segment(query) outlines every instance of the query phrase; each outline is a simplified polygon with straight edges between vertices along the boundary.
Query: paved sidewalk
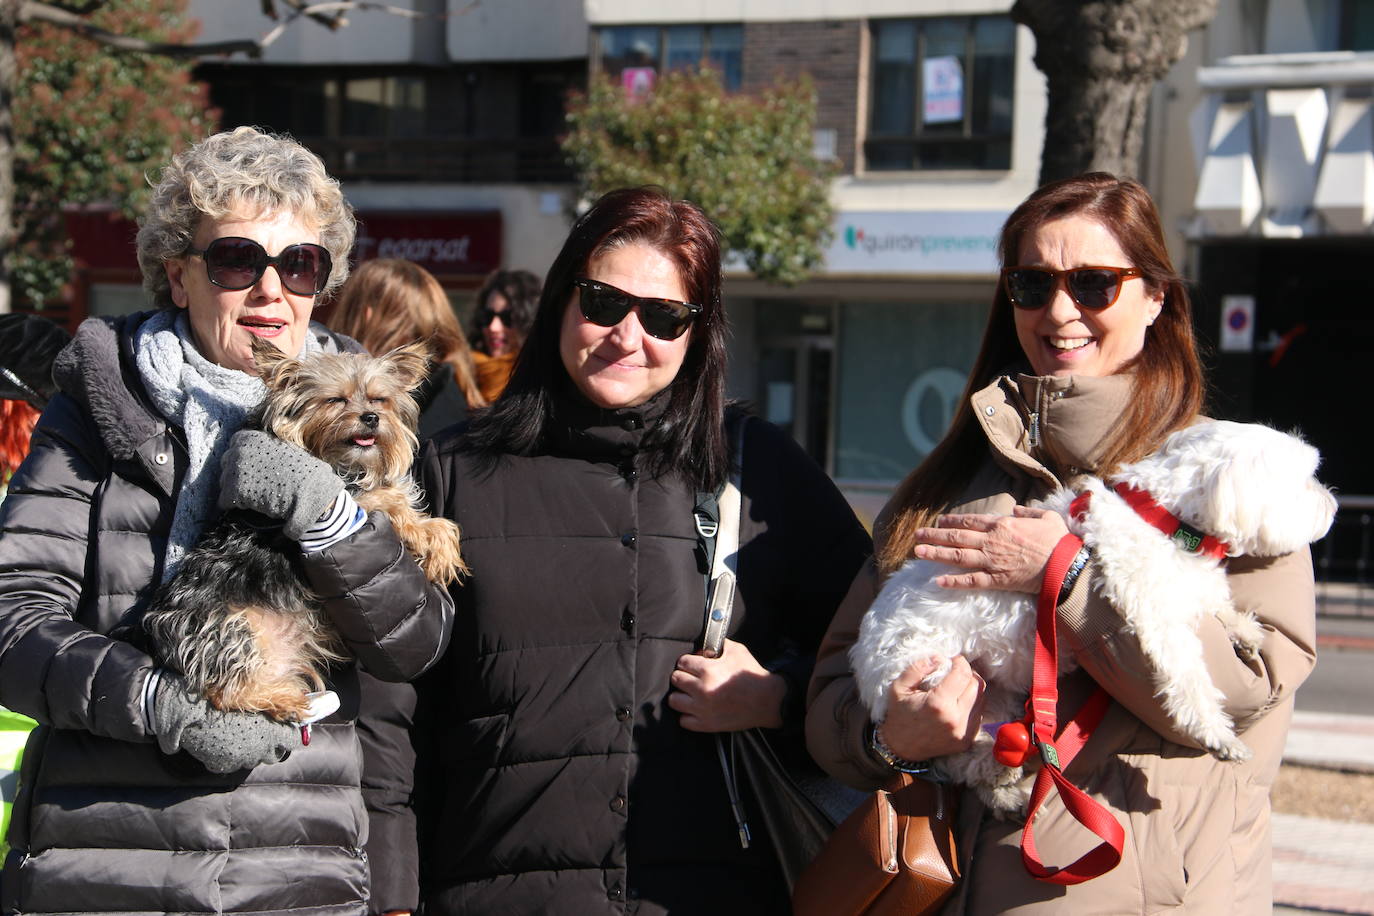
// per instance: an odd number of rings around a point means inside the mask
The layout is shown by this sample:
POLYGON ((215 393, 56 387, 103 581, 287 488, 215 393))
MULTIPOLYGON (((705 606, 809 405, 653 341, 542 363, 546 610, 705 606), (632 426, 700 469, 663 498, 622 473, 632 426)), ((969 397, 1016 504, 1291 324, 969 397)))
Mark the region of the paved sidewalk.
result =
POLYGON ((1274 901, 1276 905, 1347 914, 1374 914, 1374 825, 1342 822, 1277 813, 1273 817, 1273 865, 1274 901))
MULTIPOLYGON (((1374 716, 1296 711, 1285 746, 1284 762, 1354 772, 1374 773, 1374 716)), ((1370 881, 1374 885, 1374 873, 1370 881)))

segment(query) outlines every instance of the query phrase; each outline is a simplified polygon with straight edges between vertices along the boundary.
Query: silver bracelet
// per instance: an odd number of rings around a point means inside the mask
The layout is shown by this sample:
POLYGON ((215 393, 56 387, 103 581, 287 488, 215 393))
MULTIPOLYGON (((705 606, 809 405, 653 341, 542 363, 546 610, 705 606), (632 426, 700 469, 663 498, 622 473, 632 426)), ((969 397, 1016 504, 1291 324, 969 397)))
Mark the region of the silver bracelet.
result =
POLYGON ((870 750, 875 756, 895 771, 916 775, 928 775, 931 771, 931 765, 929 760, 913 761, 899 756, 882 740, 879 730, 882 723, 878 722, 869 724, 869 738, 868 745, 870 750))
POLYGON ((1066 571, 1060 587, 1058 603, 1062 604, 1092 556, 1090 548, 1085 544, 1077 552, 1066 571))

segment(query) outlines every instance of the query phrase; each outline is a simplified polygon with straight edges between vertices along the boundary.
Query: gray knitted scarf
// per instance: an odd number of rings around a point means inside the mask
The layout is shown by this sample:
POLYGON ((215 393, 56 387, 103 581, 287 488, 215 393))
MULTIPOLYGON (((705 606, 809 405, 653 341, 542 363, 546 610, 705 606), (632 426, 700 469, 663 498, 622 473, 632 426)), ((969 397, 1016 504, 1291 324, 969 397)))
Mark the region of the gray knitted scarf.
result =
MULTIPOLYGON (((219 487, 220 460, 233 434, 240 428, 250 412, 261 403, 266 390, 260 378, 242 371, 223 367, 206 359, 196 347, 186 311, 165 309, 153 314, 137 331, 135 341, 136 365, 151 399, 165 418, 182 428, 187 444, 189 465, 178 495, 162 573, 164 582, 177 570, 187 550, 194 545, 207 521, 214 516, 219 487)), ((313 334, 307 332, 300 355, 319 353, 320 347, 313 334)))

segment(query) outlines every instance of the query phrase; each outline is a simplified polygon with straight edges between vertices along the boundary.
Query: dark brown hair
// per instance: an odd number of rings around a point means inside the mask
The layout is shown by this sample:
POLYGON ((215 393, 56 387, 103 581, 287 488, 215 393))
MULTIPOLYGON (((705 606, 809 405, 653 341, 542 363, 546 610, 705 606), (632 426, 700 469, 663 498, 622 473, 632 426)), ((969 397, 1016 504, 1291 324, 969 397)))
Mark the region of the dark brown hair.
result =
MULTIPOLYGON (((1203 407, 1205 380, 1193 333, 1191 303, 1184 283, 1170 261, 1156 207, 1142 184, 1101 172, 1093 172, 1047 184, 1036 191, 1011 214, 1002 229, 998 250, 1002 266, 1016 265, 1025 239, 1046 223, 1066 217, 1085 217, 1110 229, 1131 265, 1141 270, 1148 292, 1164 291, 1163 308, 1146 335, 1142 351, 1117 371, 1132 374, 1134 395, 1107 440, 1097 474, 1107 474, 1120 465, 1153 453, 1171 432, 1189 425, 1203 407)), ((1026 361, 1015 331, 1013 307, 999 282, 980 349, 950 429, 938 446, 899 485, 890 504, 895 507, 882 535, 886 538, 879 555, 881 571, 887 575, 911 557, 917 528, 929 525, 960 498, 988 447, 973 416, 970 398, 1010 367, 1026 361)))
POLYGON ((483 333, 485 326, 479 323, 484 309, 493 294, 500 293, 509 304, 501 317, 510 339, 510 347, 516 351, 522 346, 534 319, 541 291, 541 282, 538 276, 529 271, 499 269, 486 276, 476 295, 467 339, 471 347, 480 352, 486 353, 486 345, 483 333))
POLYGON ((481 407, 487 404, 477 386, 472 354, 448 298, 436 278, 422 266, 404 259, 377 259, 363 262, 355 269, 330 310, 327 322, 332 329, 354 338, 371 353, 379 356, 407 343, 422 341, 428 346, 431 362, 448 365, 469 407, 481 407))
POLYGON ((650 186, 615 190, 602 196, 578 219, 548 273, 530 334, 517 359, 509 384, 491 409, 473 420, 467 440, 471 449, 493 461, 502 454, 529 454, 544 441, 556 393, 572 387, 559 350, 563 314, 572 297, 574 279, 584 275, 590 261, 614 249, 640 242, 656 249, 677 264, 689 299, 704 309, 691 326, 687 352, 670 389, 669 401, 653 432, 655 472, 679 471, 701 490, 714 490, 727 476, 727 452, 723 432, 726 322, 721 301, 720 243, 717 229, 695 203, 672 199, 663 189, 650 186))

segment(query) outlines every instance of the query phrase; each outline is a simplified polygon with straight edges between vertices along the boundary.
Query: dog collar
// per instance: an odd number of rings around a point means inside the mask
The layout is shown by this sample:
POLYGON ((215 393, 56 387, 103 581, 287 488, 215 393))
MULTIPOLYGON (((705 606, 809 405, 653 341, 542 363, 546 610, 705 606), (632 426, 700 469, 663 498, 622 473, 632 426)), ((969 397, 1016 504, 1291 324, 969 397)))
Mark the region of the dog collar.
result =
MULTIPOLYGON (((1161 505, 1146 491, 1121 482, 1113 488, 1142 519, 1166 535, 1183 551, 1212 558, 1218 561, 1224 560, 1230 552, 1230 545, 1214 536, 1206 534, 1180 520, 1161 505)), ((1085 490, 1070 504, 1070 512, 1075 517, 1080 517, 1087 509, 1091 494, 1085 490)))

